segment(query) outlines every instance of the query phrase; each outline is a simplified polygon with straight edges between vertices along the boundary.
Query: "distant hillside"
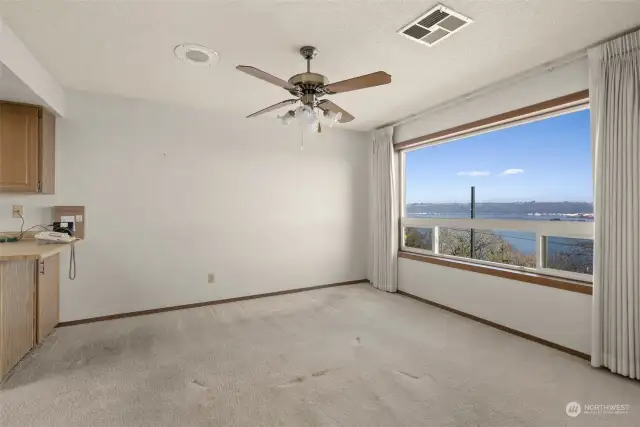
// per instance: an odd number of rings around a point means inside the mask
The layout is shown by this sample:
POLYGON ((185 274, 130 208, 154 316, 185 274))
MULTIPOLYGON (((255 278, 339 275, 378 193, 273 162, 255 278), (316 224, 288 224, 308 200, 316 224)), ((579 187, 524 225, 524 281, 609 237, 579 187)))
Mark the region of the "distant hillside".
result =
MULTIPOLYGON (((476 215, 489 214, 496 214, 500 215, 517 214, 552 213, 566 214, 579 213, 593 213, 593 204, 584 202, 533 202, 495 203, 476 203, 476 215)), ((428 213, 435 214, 468 214, 470 211, 470 203, 413 203, 407 205, 406 209, 408 214, 428 213)))

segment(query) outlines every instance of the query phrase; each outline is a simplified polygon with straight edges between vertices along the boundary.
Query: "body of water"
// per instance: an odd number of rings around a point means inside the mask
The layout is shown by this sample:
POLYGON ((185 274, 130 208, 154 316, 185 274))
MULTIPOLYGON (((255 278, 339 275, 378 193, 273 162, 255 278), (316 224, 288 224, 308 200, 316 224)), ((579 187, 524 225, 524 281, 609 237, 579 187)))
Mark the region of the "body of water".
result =
MULTIPOLYGON (((536 237, 535 233, 520 231, 494 230, 476 230, 476 233, 489 232, 500 236, 517 250, 526 254, 534 254, 536 247, 536 237)), ((486 214, 480 214, 475 218, 484 219, 507 220, 525 220, 548 221, 555 220, 568 221, 593 222, 593 219, 570 217, 560 214, 543 215, 511 214, 504 215, 486 214)), ((568 247, 573 246, 583 239, 574 239, 557 237, 548 240, 548 249, 550 253, 566 251, 568 247)), ((417 214, 413 213, 406 216, 412 218, 435 218, 458 219, 468 219, 469 215, 464 215, 448 214, 444 215, 426 214, 417 214)))

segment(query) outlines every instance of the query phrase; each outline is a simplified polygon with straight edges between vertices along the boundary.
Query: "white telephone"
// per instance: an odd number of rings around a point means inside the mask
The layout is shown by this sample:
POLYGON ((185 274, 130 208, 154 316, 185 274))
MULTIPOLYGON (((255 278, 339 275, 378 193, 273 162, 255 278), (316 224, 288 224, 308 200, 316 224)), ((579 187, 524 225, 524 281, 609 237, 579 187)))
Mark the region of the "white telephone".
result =
POLYGON ((49 231, 45 231, 35 234, 34 238, 38 240, 41 243, 70 243, 76 239, 76 238, 65 233, 49 231))

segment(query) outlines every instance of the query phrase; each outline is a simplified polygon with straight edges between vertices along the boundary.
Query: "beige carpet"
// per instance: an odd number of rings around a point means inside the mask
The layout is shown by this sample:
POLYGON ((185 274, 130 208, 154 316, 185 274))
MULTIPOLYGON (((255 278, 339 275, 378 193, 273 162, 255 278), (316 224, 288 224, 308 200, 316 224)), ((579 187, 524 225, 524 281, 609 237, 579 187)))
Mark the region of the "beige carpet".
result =
POLYGON ((402 426, 630 426, 640 423, 640 383, 591 368, 585 361, 404 297, 380 292, 367 285, 355 285, 58 329, 42 346, 24 360, 0 389, 0 426, 5 427, 50 426, 402 426), (574 419, 566 416, 565 405, 572 401, 597 404, 630 404, 628 415, 580 415, 574 419))

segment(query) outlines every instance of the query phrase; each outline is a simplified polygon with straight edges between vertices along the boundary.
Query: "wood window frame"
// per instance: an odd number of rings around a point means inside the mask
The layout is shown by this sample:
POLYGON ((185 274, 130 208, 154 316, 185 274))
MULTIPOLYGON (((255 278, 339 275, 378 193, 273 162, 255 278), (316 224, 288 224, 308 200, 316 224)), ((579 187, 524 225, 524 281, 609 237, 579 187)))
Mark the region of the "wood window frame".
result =
POLYGON ((534 120, 564 110, 575 107, 580 107, 589 104, 589 89, 573 93, 514 110, 436 132, 420 136, 394 144, 394 149, 398 151, 452 138, 461 138, 480 131, 486 131, 503 126, 512 125, 522 122, 534 120))
MULTIPOLYGON (((566 95, 461 125, 417 137, 393 144, 395 151, 402 151, 416 148, 453 139, 460 139, 474 134, 496 130, 505 127, 542 119, 573 109, 578 109, 589 105, 589 89, 566 95)), ((511 269, 485 265, 471 261, 451 259, 435 255, 398 250, 398 257, 433 264, 534 284, 589 295, 593 295, 593 288, 591 283, 543 274, 519 271, 511 269)), ((402 231, 402 220, 404 216, 404 206, 400 206, 401 220, 399 226, 402 231)), ((401 170, 403 184, 404 186, 404 170, 401 170)), ((404 195, 401 199, 401 205, 404 205, 404 195)), ((401 240, 403 233, 399 232, 401 240)))
POLYGON ((532 284, 554 288, 583 294, 592 295, 593 291, 591 283, 534 273, 517 271, 506 268, 495 267, 472 262, 468 262, 461 260, 454 260, 438 256, 426 255, 403 251, 398 251, 398 257, 415 261, 421 262, 483 274, 509 279, 532 284))

